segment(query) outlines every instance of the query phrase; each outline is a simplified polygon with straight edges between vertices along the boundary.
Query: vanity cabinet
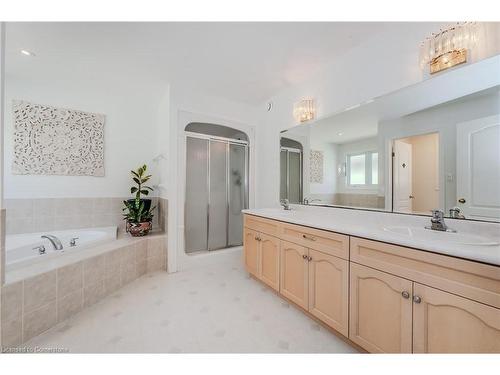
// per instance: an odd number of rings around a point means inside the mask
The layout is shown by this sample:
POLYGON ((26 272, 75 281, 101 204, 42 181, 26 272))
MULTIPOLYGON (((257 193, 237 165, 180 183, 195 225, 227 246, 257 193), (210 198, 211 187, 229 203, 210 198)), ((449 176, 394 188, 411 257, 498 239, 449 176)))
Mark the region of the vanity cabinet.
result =
POLYGON ((413 353, 500 353, 500 310, 456 295, 423 285, 414 283, 414 295, 419 303, 413 303, 413 353))
POLYGON ((348 334, 348 261, 287 241, 281 241, 281 276, 280 293, 284 296, 347 337, 348 334))
POLYGON ((244 252, 245 266, 247 271, 277 291, 279 290, 279 239, 247 228, 244 228, 244 252))
POLYGON ((277 291, 279 291, 280 265, 279 258, 280 260, 280 242, 278 238, 261 233, 259 236, 260 245, 259 252, 260 259, 259 263, 260 269, 259 276, 262 281, 277 291))
POLYGON ((248 228, 244 228, 244 261, 246 270, 251 274, 258 277, 259 273, 259 249, 258 232, 255 231, 248 228))
POLYGON ((369 352, 376 353, 500 353, 500 267, 430 252, 254 216, 245 214, 244 256, 246 269, 251 274, 276 290, 286 298, 369 352))
POLYGON ((369 240, 351 237, 350 290, 350 339, 370 352, 401 353, 479 353, 500 352, 500 309, 486 304, 498 302, 496 298, 500 292, 500 270, 496 267, 477 263, 369 240))
POLYGON ((412 282, 405 279, 361 265, 351 263, 350 268, 350 328, 349 339, 372 353, 412 353, 412 282))
POLYGON ((281 254, 280 291, 281 294, 307 311, 308 305, 308 248, 286 241, 281 241, 281 254))
POLYGON ((347 337, 348 335, 348 302, 349 280, 349 266, 348 261, 340 258, 325 254, 315 250, 309 249, 308 284, 308 311, 313 315, 347 337))

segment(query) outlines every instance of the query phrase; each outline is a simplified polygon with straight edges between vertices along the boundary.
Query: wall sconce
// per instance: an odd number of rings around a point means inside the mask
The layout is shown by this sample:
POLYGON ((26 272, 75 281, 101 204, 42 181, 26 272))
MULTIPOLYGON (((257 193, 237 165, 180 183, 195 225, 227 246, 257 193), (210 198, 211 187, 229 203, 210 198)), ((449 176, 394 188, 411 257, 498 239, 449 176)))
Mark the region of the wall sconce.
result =
POLYGON ((461 22, 430 36, 421 44, 420 51, 420 63, 422 69, 429 63, 430 71, 430 75, 460 64, 467 63, 468 51, 477 44, 479 24, 475 22, 461 22))
POLYGON ((301 101, 294 104, 293 113, 294 118, 299 122, 305 122, 314 119, 315 113, 314 102, 311 98, 306 100, 301 100, 301 101))

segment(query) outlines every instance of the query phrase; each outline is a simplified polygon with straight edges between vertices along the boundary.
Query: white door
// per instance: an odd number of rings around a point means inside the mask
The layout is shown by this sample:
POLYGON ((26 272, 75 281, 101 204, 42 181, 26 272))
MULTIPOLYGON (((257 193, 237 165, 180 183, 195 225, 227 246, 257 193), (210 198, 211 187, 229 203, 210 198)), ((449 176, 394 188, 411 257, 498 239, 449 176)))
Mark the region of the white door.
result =
POLYGON ((395 140, 394 145, 394 156, 393 160, 394 176, 394 211, 398 212, 411 213, 412 211, 412 145, 399 140, 395 140))
POLYGON ((500 116, 496 115, 467 122, 457 124, 457 204, 467 218, 490 219, 500 220, 500 116))

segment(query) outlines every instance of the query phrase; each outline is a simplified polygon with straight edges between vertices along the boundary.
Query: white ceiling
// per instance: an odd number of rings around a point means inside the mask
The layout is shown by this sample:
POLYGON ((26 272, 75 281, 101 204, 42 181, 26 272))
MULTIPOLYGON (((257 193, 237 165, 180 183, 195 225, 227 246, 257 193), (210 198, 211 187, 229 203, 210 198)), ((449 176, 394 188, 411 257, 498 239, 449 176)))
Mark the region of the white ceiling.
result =
POLYGON ((162 84, 169 82, 189 85, 209 94, 255 105, 260 104, 287 86, 299 83, 353 48, 382 32, 395 27, 402 28, 401 24, 373 23, 331 23, 7 23, 6 72, 9 76, 29 78, 41 74, 68 79, 77 75, 90 79, 98 77, 113 77, 117 80, 137 79, 162 84), (36 53, 36 57, 30 58, 19 53, 22 48, 36 53))

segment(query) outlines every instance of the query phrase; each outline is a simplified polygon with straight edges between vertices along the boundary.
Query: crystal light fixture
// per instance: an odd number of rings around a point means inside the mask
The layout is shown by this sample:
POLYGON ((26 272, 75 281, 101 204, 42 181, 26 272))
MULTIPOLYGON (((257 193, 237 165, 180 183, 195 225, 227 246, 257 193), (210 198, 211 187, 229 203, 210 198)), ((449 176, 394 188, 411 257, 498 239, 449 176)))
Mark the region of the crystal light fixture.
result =
POLYGON ((293 114, 295 119, 299 122, 305 122, 314 119, 315 111, 314 105, 314 101, 311 99, 305 99, 307 100, 302 100, 294 104, 293 114))
POLYGON ((478 22, 459 22, 452 26, 433 34, 422 42, 420 49, 420 65, 422 69, 429 65, 431 74, 435 73, 466 62, 468 53, 477 43, 479 28, 478 22))

